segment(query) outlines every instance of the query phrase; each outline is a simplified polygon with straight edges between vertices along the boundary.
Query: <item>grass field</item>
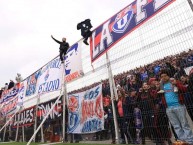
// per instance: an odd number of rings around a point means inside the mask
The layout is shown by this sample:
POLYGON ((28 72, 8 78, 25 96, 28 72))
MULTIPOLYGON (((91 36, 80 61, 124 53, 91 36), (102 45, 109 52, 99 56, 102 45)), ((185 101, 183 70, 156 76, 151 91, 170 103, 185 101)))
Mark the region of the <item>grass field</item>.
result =
MULTIPOLYGON (((0 145, 25 145, 28 143, 22 142, 16 142, 4 143, 0 142, 0 145)), ((84 143, 86 144, 80 143, 61 143, 57 144, 49 144, 51 145, 90 145, 90 143, 84 143)), ((29 145, 42 145, 39 143, 32 143, 29 145)), ((94 145, 109 145, 107 144, 91 144, 94 145)), ((48 144, 50 143, 46 143, 48 144)))

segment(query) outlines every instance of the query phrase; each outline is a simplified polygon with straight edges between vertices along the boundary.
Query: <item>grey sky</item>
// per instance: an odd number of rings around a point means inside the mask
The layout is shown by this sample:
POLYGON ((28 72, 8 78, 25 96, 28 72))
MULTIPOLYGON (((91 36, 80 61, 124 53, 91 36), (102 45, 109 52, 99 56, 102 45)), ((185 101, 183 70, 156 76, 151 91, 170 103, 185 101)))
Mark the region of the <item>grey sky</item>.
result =
POLYGON ((96 27, 113 15, 133 1, 134 0, 56 0, 0 0, 0 43, 1 55, 0 64, 1 68, 0 75, 0 87, 3 87, 5 83, 11 79, 15 81, 15 77, 17 72, 21 73, 24 79, 28 76, 52 59, 58 54, 58 44, 53 41, 50 37, 51 33, 56 39, 61 40, 62 37, 66 37, 70 45, 76 42, 81 38, 80 31, 76 30, 76 24, 81 21, 87 18, 90 18, 94 28, 96 27))

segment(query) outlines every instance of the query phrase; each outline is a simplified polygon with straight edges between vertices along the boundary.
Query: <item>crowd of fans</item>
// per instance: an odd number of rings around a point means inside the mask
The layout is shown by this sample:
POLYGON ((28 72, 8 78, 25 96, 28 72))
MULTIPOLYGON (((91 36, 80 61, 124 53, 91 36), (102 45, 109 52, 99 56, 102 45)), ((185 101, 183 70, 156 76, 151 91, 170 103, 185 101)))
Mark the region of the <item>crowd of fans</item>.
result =
MULTIPOLYGON (((180 53, 180 54, 168 56, 160 60, 154 61, 154 62, 114 76, 115 85, 117 90, 118 97, 111 96, 110 91, 110 87, 108 79, 74 91, 69 93, 70 94, 85 91, 101 83, 102 82, 103 103, 105 118, 105 130, 96 133, 96 140, 108 139, 112 138, 112 143, 115 143, 115 128, 112 107, 112 102, 114 102, 116 111, 120 135, 121 143, 147 144, 147 139, 158 144, 172 144, 171 139, 172 134, 174 134, 176 140, 181 140, 189 143, 193 143, 193 136, 189 124, 192 123, 187 121, 185 114, 186 109, 191 119, 193 122, 193 71, 185 72, 186 68, 193 66, 193 50, 188 50, 190 51, 180 53), (168 99, 167 97, 168 93, 166 88, 167 84, 171 84, 172 91, 172 95, 176 95, 179 101, 173 100, 175 104, 168 104, 168 99), (181 113, 178 108, 177 108, 180 113, 180 117, 175 112, 176 106, 181 108, 181 113), (176 125, 173 119, 178 120, 180 123, 176 125), (171 118, 173 114, 177 116, 177 119, 175 117, 171 118), (184 124, 180 124, 181 119, 184 124), (180 137, 183 133, 185 137, 180 137), (186 108, 184 109, 184 104, 186 108)), ((12 88, 15 84, 11 79, 10 82, 5 84, 0 93, 4 90, 12 88)), ((18 73, 16 79, 17 83, 22 81, 21 75, 18 73)))
MULTIPOLYGON (((141 144, 146 144, 147 138, 156 143, 157 144, 171 144, 171 137, 173 132, 176 140, 179 140, 187 142, 192 143, 192 132, 188 130, 183 130, 183 127, 181 128, 172 121, 173 118, 168 117, 169 109, 174 104, 168 104, 167 96, 165 95, 168 93, 163 91, 166 86, 163 81, 168 79, 169 84, 170 81, 173 89, 172 93, 178 96, 180 104, 176 106, 185 105, 189 115, 192 121, 193 119, 193 73, 190 71, 189 73, 185 72, 185 68, 193 66, 193 50, 188 50, 190 51, 180 53, 180 54, 168 56, 160 60, 154 61, 153 63, 130 70, 114 76, 115 83, 118 95, 118 100, 113 96, 111 96, 110 91, 109 80, 104 80, 102 81, 103 102, 105 114, 105 128, 106 130, 96 133, 96 139, 107 139, 110 137, 108 131, 111 131, 112 135, 112 143, 115 143, 115 131, 113 119, 111 100, 113 99, 116 107, 118 124, 120 133, 120 137, 123 143, 132 143, 141 144), (185 136, 189 136, 185 139, 180 136, 180 131, 184 132, 185 136)), ((74 91, 69 93, 76 93, 84 91, 93 87, 97 85, 102 82, 97 82, 91 85, 74 91)), ((186 122, 185 128, 190 128, 189 124, 193 122, 186 122)), ((182 116, 179 120, 182 118, 186 119, 184 111, 182 116)))
POLYGON ((14 87, 15 85, 15 84, 19 83, 24 79, 22 78, 20 73, 17 73, 16 79, 15 77, 16 82, 15 82, 12 80, 11 79, 9 83, 5 83, 5 86, 3 87, 1 87, 0 92, 0 98, 1 100, 1 96, 4 90, 8 90, 14 87))

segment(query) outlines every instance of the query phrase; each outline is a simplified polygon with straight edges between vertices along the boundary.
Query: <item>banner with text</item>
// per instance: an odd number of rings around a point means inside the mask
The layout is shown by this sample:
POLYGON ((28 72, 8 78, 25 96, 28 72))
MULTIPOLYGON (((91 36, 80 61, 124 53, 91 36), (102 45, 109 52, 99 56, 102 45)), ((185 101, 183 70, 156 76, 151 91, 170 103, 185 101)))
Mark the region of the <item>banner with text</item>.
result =
POLYGON ((1 103, 8 102, 8 101, 16 96, 19 90, 19 84, 18 84, 13 87, 14 88, 8 89, 3 91, 1 97, 1 103))
POLYGON ((66 55, 65 56, 64 61, 65 59, 65 70, 66 76, 65 78, 66 82, 69 82, 74 80, 82 76, 83 76, 82 62, 81 55, 82 40, 80 40, 80 41, 71 46, 68 50, 66 55))
MULTIPOLYGON (((54 99, 52 100, 38 105, 38 112, 37 114, 38 120, 43 120, 44 117, 49 111, 57 99, 54 99)), ((59 100, 58 101, 55 107, 51 112, 48 117, 48 119, 53 120, 62 116, 62 101, 61 99, 59 100)))
POLYGON ((60 90, 61 89, 62 79, 62 67, 61 62, 59 58, 60 57, 57 57, 44 66, 40 71, 38 75, 37 86, 36 90, 39 95, 51 92, 60 90))
POLYGON ((135 1, 113 16, 101 25, 94 30, 93 31, 92 36, 90 40, 90 47, 91 61, 93 62, 109 49, 126 36, 131 32, 141 25, 146 21, 170 4, 176 0, 135 0, 135 1))
POLYGON ((4 100, 2 103, 2 107, 0 111, 2 114, 2 115, 6 116, 7 115, 11 115, 16 111, 18 107, 23 105, 23 100, 25 93, 25 86, 23 82, 22 82, 18 84, 13 88, 5 92, 10 92, 6 94, 7 95, 3 94, 5 95, 3 100, 4 100))
POLYGON ((17 110, 18 97, 15 96, 15 97, 6 102, 3 103, 3 105, 1 109, 1 114, 4 116, 10 115, 15 112, 16 108, 17 110))
POLYGON ((68 132, 71 133, 80 133, 78 134, 87 133, 92 133, 104 130, 104 113, 102 99, 102 84, 99 85, 91 89, 84 92, 79 93, 70 95, 68 95, 68 132))
POLYGON ((26 89, 25 96, 28 97, 36 94, 37 82, 39 76, 41 71, 41 69, 39 70, 27 78, 26 81, 27 88, 26 89))
POLYGON ((21 111, 22 112, 18 113, 15 115, 13 120, 10 125, 14 128, 17 127, 17 122, 19 122, 19 127, 24 126, 29 126, 33 124, 34 124, 35 111, 34 110, 35 107, 33 107, 35 106, 31 107, 21 111))

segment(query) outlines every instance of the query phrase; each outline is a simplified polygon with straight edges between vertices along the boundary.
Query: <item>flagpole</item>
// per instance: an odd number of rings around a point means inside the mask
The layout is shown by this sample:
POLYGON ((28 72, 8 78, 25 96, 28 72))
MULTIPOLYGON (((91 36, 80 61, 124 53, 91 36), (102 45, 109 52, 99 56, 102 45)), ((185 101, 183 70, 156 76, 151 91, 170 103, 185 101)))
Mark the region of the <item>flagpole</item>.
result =
POLYGON ((63 144, 65 141, 65 118, 66 112, 65 114, 66 110, 65 112, 66 107, 65 109, 66 105, 65 107, 66 104, 65 101, 66 103, 67 91, 65 77, 66 73, 65 72, 65 62, 64 64, 64 71, 63 69, 64 73, 64 79, 63 80, 64 82, 63 87, 64 85, 63 99, 63 127, 62 125, 63 129, 62 127, 63 134, 62 132, 63 144))
POLYGON ((43 126, 41 126, 41 142, 44 143, 44 135, 43 130, 43 126))
POLYGON ((3 143, 5 140, 5 136, 7 128, 7 126, 5 126, 4 130, 3 139, 3 143))
POLYGON ((11 131, 11 125, 9 125, 9 136, 12 136, 11 131))
POLYGON ((22 107, 20 105, 18 117, 16 115, 17 119, 17 127, 16 132, 15 141, 17 141, 18 137, 19 126, 20 118, 21 111, 22 107))
MULTIPOLYGON (((38 106, 40 102, 40 94, 38 94, 37 99, 36 107, 35 108, 35 112, 34 125, 34 133, 36 131, 37 127, 37 116, 38 106)), ((34 143, 36 141, 35 137, 37 136, 34 137, 34 143)))
POLYGON ((116 111, 114 101, 114 94, 116 99, 117 97, 117 93, 115 93, 114 84, 112 73, 110 62, 107 51, 106 53, 106 61, 108 70, 109 82, 110 86, 111 98, 112 104, 113 116, 114 120, 115 132, 115 136, 116 144, 120 143, 119 142, 119 134, 118 129, 119 131, 118 126, 116 111))
POLYGON ((22 126, 22 132, 23 142, 25 142, 25 135, 24 126, 22 126))
POLYGON ((187 0, 192 11, 193 13, 193 4, 191 0, 187 0))

